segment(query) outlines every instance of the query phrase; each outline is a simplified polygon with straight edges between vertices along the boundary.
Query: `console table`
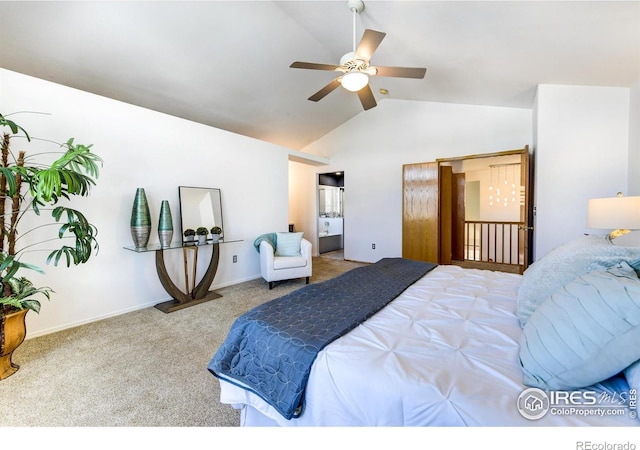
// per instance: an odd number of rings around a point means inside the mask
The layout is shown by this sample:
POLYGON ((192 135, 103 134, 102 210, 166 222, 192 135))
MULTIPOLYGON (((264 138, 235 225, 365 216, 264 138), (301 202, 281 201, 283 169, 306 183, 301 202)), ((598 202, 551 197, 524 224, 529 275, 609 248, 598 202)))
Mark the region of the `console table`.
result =
POLYGON ((239 241, 225 241, 221 240, 215 243, 208 240, 206 244, 186 243, 173 243, 169 246, 151 245, 140 249, 133 246, 124 246, 125 249, 139 253, 154 251, 157 272, 162 286, 173 299, 155 305, 156 308, 166 313, 173 312, 191 306, 203 303, 221 297, 217 292, 209 290, 217 271, 219 259, 220 244, 239 241), (185 270, 185 292, 177 287, 168 274, 164 259, 164 250, 183 249, 183 255, 185 270), (212 246, 212 253, 210 262, 202 278, 197 284, 195 283, 197 258, 199 247, 212 246), (189 283, 188 256, 189 252, 194 252, 192 283, 191 288, 189 283))

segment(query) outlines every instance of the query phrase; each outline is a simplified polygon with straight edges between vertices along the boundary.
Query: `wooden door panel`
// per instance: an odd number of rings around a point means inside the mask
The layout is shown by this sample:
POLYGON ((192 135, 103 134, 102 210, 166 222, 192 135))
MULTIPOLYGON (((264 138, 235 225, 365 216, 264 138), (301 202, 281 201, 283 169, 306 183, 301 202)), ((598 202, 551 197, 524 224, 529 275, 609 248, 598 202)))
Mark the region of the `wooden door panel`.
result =
POLYGON ((403 210, 402 233, 402 254, 403 258, 438 263, 438 163, 432 162, 428 163, 408 164, 403 166, 403 210))

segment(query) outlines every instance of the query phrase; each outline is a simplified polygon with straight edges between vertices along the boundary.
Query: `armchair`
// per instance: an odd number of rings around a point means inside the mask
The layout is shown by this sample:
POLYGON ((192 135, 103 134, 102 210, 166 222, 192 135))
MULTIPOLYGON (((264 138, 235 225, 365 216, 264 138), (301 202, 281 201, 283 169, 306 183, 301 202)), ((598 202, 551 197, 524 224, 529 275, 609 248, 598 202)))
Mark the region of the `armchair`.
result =
POLYGON ((307 240, 302 238, 300 242, 300 256, 278 256, 272 244, 266 240, 262 240, 259 245, 260 263, 262 276, 268 283, 268 288, 272 290, 274 281, 279 281, 306 277, 306 284, 309 284, 310 277, 312 274, 312 244, 307 240))

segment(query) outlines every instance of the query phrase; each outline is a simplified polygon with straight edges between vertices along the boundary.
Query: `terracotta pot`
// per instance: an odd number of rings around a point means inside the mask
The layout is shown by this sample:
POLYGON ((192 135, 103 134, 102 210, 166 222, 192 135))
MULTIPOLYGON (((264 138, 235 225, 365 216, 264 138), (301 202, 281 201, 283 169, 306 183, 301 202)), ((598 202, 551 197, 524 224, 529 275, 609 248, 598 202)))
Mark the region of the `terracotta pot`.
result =
POLYGON ((12 363, 11 358, 14 351, 21 345, 25 338, 26 334, 26 328, 25 319, 28 309, 24 309, 16 312, 5 315, 0 315, 0 380, 4 379, 16 372, 20 367, 16 364, 12 363))

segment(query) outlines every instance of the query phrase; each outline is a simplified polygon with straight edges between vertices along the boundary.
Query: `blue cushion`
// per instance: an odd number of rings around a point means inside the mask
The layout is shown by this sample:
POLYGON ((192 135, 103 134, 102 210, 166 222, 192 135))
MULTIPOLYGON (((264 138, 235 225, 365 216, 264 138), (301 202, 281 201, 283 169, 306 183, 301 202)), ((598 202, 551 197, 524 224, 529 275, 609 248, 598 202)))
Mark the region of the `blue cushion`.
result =
POLYGON ((525 384, 543 389, 560 390, 582 388, 604 380, 620 372, 640 358, 640 281, 635 271, 624 261, 612 268, 590 272, 575 279, 551 295, 531 316, 524 327, 520 345, 520 358, 525 384))
POLYGON ((523 327, 528 319, 544 300, 561 287, 572 280, 591 271, 613 267, 621 261, 631 262, 640 259, 640 247, 627 247, 614 245, 607 235, 587 235, 576 239, 554 249, 535 262, 524 272, 522 280, 518 290, 517 315, 523 327))
POLYGON ((640 394, 640 360, 634 363, 628 367, 624 370, 624 374, 631 389, 635 389, 638 394, 640 394))
POLYGON ((275 256, 301 256, 301 241, 303 236, 303 232, 287 233, 282 233, 278 232, 276 242, 276 249, 275 256))

